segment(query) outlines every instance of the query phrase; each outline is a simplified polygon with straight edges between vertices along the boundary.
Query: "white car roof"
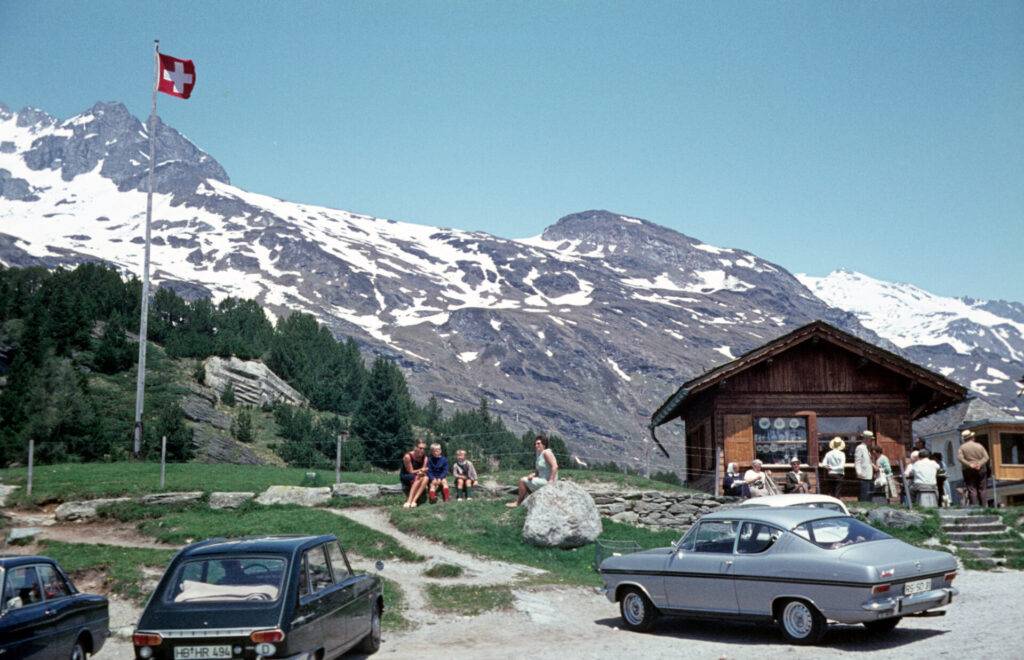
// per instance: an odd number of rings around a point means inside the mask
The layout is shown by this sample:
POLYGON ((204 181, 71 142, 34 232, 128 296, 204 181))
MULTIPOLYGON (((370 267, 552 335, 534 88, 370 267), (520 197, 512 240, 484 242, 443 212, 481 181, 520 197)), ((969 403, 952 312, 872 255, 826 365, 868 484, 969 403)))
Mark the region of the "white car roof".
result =
POLYGON ((740 506, 757 506, 780 507, 798 506, 804 504, 809 504, 830 503, 839 505, 842 509, 848 513, 846 505, 839 499, 827 495, 794 493, 792 494, 783 494, 758 497, 751 498, 743 502, 740 506))

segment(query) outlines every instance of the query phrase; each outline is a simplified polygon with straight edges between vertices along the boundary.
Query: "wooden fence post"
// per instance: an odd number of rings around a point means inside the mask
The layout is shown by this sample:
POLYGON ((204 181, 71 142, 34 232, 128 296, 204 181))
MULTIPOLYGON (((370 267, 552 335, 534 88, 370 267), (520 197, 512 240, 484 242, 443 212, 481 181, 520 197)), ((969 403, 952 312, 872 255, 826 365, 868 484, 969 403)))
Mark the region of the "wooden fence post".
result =
POLYGON ((33 483, 34 459, 34 439, 30 438, 29 441, 27 471, 27 480, 26 491, 28 495, 32 495, 33 483))
POLYGON ((160 476, 160 490, 165 489, 165 472, 166 450, 166 443, 167 439, 166 436, 162 436, 161 441, 161 453, 160 476))

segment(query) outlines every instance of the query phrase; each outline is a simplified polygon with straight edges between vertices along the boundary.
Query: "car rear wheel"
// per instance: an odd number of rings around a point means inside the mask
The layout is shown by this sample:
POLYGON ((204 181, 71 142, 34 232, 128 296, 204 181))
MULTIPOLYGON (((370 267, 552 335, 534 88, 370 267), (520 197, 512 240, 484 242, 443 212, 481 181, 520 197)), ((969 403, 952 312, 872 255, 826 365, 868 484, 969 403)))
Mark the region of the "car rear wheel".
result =
POLYGON ((371 617, 371 630, 359 645, 358 650, 363 653, 368 654, 372 654, 379 650, 381 643, 381 609, 379 605, 375 605, 371 617))
POLYGON ((658 615, 658 611, 651 601, 639 588, 629 588, 624 592, 620 601, 620 612, 626 628, 633 631, 644 632, 652 628, 658 615))
POLYGON ((69 656, 69 660, 86 660, 86 654, 81 642, 76 642, 69 656))
POLYGON ((889 633, 898 625, 902 618, 903 617, 894 617, 873 621, 865 622, 864 625, 867 630, 872 633, 882 635, 889 633))
POLYGON ((819 641, 824 635, 827 629, 827 622, 821 613, 812 605, 803 600, 787 600, 781 605, 778 616, 779 627, 788 641, 795 644, 813 644, 819 641))

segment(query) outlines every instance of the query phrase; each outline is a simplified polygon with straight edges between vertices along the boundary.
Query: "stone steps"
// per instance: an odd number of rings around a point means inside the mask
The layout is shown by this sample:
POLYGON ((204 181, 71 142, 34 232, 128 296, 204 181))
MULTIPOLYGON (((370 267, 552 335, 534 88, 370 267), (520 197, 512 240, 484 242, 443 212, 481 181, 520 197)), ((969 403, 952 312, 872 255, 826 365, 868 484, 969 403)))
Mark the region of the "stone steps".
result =
POLYGON ((982 548, 984 547, 991 548, 995 546, 1000 546, 1013 543, 1013 539, 1009 538, 992 538, 981 541, 963 541, 956 544, 959 547, 963 549, 982 548))
POLYGON ((1005 533, 1009 530, 1005 525, 1000 522, 998 523, 964 524, 943 524, 941 527, 944 532, 949 533, 971 533, 994 532, 1005 533))
POLYGON ((943 525, 968 525, 991 524, 1002 524, 1002 520, 999 516, 993 515, 959 516, 939 516, 943 525))
POLYGON ((951 542, 956 543, 963 541, 984 541, 990 537, 995 537, 1004 535, 1006 531, 986 531, 984 532, 947 532, 946 535, 951 542))

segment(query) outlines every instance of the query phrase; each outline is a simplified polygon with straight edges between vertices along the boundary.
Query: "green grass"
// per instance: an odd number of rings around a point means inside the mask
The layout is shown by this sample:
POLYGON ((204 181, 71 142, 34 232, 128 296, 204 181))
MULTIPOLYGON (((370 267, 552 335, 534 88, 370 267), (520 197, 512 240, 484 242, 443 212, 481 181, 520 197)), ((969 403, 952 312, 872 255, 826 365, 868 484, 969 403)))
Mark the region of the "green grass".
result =
POLYGON ((441 613, 468 616, 476 616, 488 611, 512 609, 514 597, 509 586, 491 585, 486 586, 458 585, 452 586, 431 584, 426 587, 427 597, 431 608, 441 613))
POLYGON ((424 576, 432 578, 445 578, 460 577, 464 572, 463 567, 457 565, 445 563, 438 563, 431 566, 423 572, 424 576))
MULTIPOLYGON (((566 478, 577 483, 598 482, 613 484, 621 488, 630 488, 640 490, 656 490, 668 492, 697 492, 685 487, 636 476, 614 472, 571 469, 559 469, 559 478, 566 478)), ((480 474, 481 480, 495 479, 498 483, 515 485, 519 479, 527 474, 530 470, 504 470, 494 473, 480 474)))
POLYGON ((262 506, 250 503, 236 510, 215 510, 196 508, 174 511, 158 518, 148 518, 141 521, 138 527, 141 532, 162 542, 178 544, 187 543, 213 537, 235 538, 249 536, 294 534, 299 535, 336 534, 347 551, 371 559, 396 559, 408 561, 423 561, 423 557, 403 547, 391 537, 340 516, 322 510, 292 506, 262 506))
MULTIPOLYGON (((590 544, 573 550, 534 547, 523 542, 521 532, 525 516, 525 509, 507 509, 502 502, 473 501, 459 505, 411 509, 393 508, 389 510, 392 522, 402 531, 427 537, 457 549, 485 557, 542 568, 551 573, 540 581, 590 586, 601 585, 600 576, 593 570, 594 545, 590 544)), ((617 523, 604 519, 602 539, 635 541, 643 548, 667 546, 681 534, 674 531, 657 532, 617 523)))
POLYGON ((381 622, 383 630, 397 631, 410 629, 413 625, 404 615, 406 607, 406 601, 404 593, 397 582, 385 578, 381 578, 383 584, 384 612, 381 622))
POLYGON ((108 588, 115 593, 138 602, 143 600, 149 595, 144 589, 143 567, 164 569, 174 555, 174 550, 127 548, 115 546, 69 543, 45 540, 40 542, 41 553, 53 558, 74 577, 90 570, 100 571, 106 575, 108 588))
MULTIPOLYGON (((0 482, 23 485, 13 498, 16 503, 43 503, 159 492, 159 463, 134 462, 61 464, 35 466, 33 492, 31 499, 25 494, 26 468, 0 469, 0 482)), ((306 469, 265 466, 222 464, 186 463, 166 465, 166 491, 241 491, 260 492, 272 485, 301 485, 305 479, 306 469)), ((396 477, 389 473, 342 472, 342 481, 360 483, 395 483, 396 477)), ((317 481, 325 486, 334 482, 334 471, 319 471, 317 481)))

